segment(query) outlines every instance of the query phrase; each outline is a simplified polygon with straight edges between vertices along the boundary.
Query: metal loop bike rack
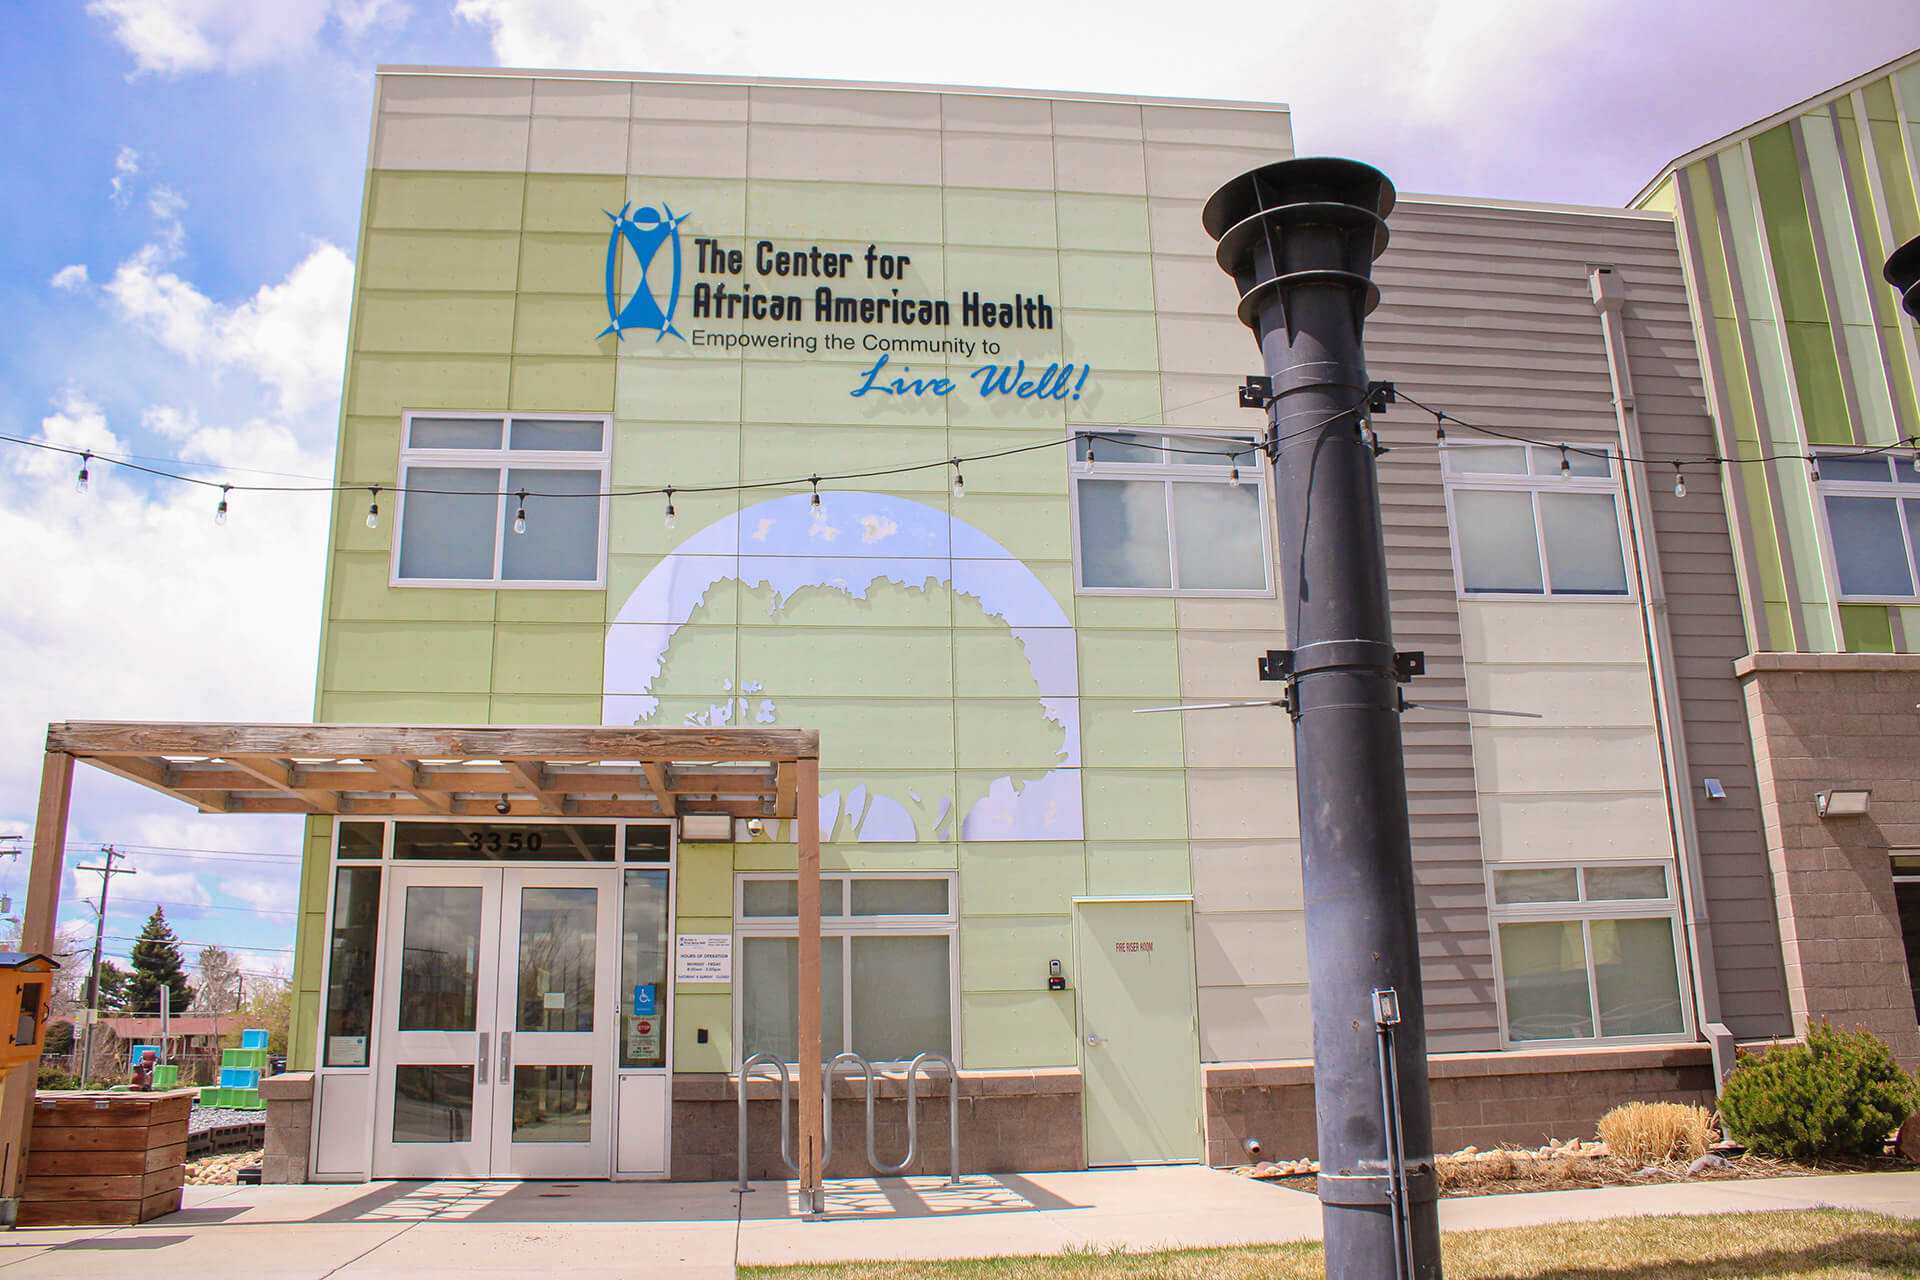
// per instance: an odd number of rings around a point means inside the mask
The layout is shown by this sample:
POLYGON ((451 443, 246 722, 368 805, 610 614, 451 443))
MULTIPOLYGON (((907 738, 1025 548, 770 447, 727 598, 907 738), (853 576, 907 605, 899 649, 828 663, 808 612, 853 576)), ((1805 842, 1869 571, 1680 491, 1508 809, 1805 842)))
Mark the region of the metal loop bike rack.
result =
MULTIPOLYGON (((874 1173, 884 1176, 904 1174, 918 1157, 917 1085, 922 1068, 937 1064, 945 1068, 949 1082, 949 1136, 951 1169, 946 1186, 960 1185, 959 1097, 958 1072, 950 1056, 932 1051, 919 1054, 908 1065, 905 1076, 905 1103, 909 1144, 903 1161, 892 1165, 882 1162, 876 1153, 875 1082, 886 1077, 862 1056, 851 1051, 838 1054, 822 1068, 822 1169, 828 1165, 833 1154, 832 1083, 843 1062, 857 1068, 863 1076, 867 1162, 874 1173)), ((774 1055, 762 1053, 747 1058, 738 1075, 738 1182, 734 1189, 742 1193, 752 1191, 748 1176, 747 1081, 759 1068, 769 1068, 779 1083, 781 1158, 789 1173, 797 1175, 800 1170, 792 1155, 789 1117, 792 1085, 786 1065, 774 1055)))

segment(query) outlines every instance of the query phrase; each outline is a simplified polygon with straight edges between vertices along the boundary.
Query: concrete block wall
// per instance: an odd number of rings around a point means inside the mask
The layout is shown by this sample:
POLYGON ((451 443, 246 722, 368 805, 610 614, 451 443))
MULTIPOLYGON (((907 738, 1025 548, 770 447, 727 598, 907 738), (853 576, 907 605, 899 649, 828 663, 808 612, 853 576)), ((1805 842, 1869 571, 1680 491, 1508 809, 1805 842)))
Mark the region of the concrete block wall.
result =
POLYGON ((262 1182, 268 1184, 292 1184, 308 1182, 313 1092, 313 1073, 295 1072, 261 1079, 260 1092, 266 1103, 266 1131, 262 1165, 262 1182))

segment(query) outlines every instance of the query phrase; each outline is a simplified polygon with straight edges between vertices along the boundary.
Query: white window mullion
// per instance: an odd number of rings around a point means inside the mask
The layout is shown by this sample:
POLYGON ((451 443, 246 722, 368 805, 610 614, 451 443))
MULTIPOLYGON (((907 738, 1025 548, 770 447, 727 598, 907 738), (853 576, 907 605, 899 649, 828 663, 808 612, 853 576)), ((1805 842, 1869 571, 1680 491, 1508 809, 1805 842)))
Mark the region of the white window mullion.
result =
POLYGON ((1536 548, 1541 568, 1542 598, 1549 598, 1553 596, 1552 566, 1548 555, 1545 534, 1545 523, 1541 505, 1541 489, 1533 486, 1531 492, 1536 548))

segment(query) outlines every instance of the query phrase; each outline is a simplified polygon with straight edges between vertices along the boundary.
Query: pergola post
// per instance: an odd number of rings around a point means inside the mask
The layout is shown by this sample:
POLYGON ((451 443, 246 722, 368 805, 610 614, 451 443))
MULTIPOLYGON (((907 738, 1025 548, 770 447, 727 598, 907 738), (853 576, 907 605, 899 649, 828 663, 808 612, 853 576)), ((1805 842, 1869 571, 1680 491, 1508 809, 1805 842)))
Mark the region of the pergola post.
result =
MULTIPOLYGON (((49 751, 45 756, 23 914, 21 951, 54 955, 54 940, 75 758, 66 752, 49 751)), ((13 1200, 18 1196, 32 1123, 32 1100, 36 1089, 38 1058, 17 1068, 6 1077, 0 1104, 0 1199, 13 1200)))
POLYGON ((822 1037, 820 852, 819 847, 819 762, 817 757, 799 759, 796 823, 798 844, 798 1052, 800 1196, 804 1213, 824 1213, 822 1037))

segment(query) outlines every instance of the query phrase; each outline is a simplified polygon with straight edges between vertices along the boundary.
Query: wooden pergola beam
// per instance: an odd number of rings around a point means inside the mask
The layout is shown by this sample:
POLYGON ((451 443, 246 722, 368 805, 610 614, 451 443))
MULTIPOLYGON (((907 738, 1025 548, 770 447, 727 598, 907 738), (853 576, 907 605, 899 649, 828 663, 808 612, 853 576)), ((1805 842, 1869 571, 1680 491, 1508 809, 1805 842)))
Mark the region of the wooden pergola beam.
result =
POLYGON ((442 813, 453 813, 452 797, 445 793, 423 788, 420 783, 418 767, 409 761, 395 756, 383 755, 370 755, 361 758, 369 768, 396 791, 404 791, 411 794, 430 810, 442 813))
POLYGON ((274 789, 308 802, 317 813, 338 814, 343 811, 342 799, 337 791, 306 786, 291 762, 264 756, 229 756, 224 761, 235 769, 267 784, 274 789))
POLYGON ((429 761, 525 759, 735 763, 792 760, 818 753, 817 734, 811 730, 767 728, 658 728, 515 726, 436 727, 311 724, 231 724, 74 721, 49 725, 48 748, 81 757, 133 755, 220 758, 247 754, 318 760, 366 759, 370 755, 429 761))
POLYGON ((533 798, 544 814, 559 815, 569 812, 568 807, 551 789, 543 768, 538 761, 508 760, 502 762, 504 768, 520 785, 520 789, 533 798))
POLYGON ((652 789, 655 798, 662 812, 669 815, 677 814, 678 809, 676 795, 669 782, 666 768, 662 763, 649 761, 642 764, 643 771, 652 789))

